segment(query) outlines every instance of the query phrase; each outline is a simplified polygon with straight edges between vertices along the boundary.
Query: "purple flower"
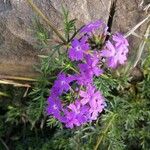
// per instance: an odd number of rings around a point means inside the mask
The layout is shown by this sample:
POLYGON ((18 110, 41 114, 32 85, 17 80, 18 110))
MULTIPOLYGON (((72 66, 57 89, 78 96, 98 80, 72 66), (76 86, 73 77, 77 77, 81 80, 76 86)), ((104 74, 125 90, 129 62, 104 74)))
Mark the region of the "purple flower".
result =
POLYGON ((93 81, 93 75, 89 74, 84 73, 86 72, 81 72, 80 74, 76 74, 77 83, 80 85, 85 85, 85 86, 92 83, 93 81))
POLYGON ((77 79, 76 80, 76 75, 68 75, 68 78, 67 79, 69 83, 76 81, 77 79))
POLYGON ((124 46, 123 44, 123 46, 121 45, 117 46, 117 47, 113 45, 110 41, 107 41, 105 49, 101 51, 101 55, 102 57, 106 57, 107 59, 108 66, 112 68, 116 68, 118 64, 124 64, 127 59, 126 53, 127 55, 127 50, 124 46))
MULTIPOLYGON (((86 91, 84 91, 80 90, 80 93, 79 93, 82 98, 81 103, 83 105, 87 104, 89 101, 89 103, 93 100, 91 99, 97 100, 97 99, 101 101, 102 103, 103 99, 101 94, 98 90, 97 92, 96 89, 94 86, 90 85, 89 84, 86 88, 86 91)), ((92 106, 91 104, 91 107, 94 107, 94 105, 92 106)))
POLYGON ((99 28, 103 23, 101 20, 96 20, 98 21, 92 22, 84 26, 80 31, 82 33, 88 33, 93 31, 99 28))
POLYGON ((88 86, 86 91, 80 90, 80 94, 79 92, 80 97, 82 97, 81 102, 82 105, 84 105, 88 103, 89 103, 90 99, 91 100, 95 90, 95 87, 94 89, 91 85, 89 86, 88 86))
POLYGON ((79 61, 77 60, 82 60, 85 52, 90 49, 89 46, 89 44, 87 42, 85 37, 83 37, 79 42, 79 40, 75 38, 72 42, 71 44, 71 48, 69 50, 69 58, 74 61, 74 60, 79 61))
POLYGON ((125 37, 119 33, 114 34, 111 41, 107 41, 105 46, 103 50, 101 51, 90 49, 92 47, 88 44, 94 42, 91 40, 95 39, 95 41, 99 42, 100 38, 102 38, 102 42, 108 32, 107 31, 108 28, 106 24, 100 20, 92 22, 84 26, 80 31, 82 37, 79 39, 75 38, 71 43, 71 46, 68 51, 68 57, 73 61, 78 61, 73 63, 78 66, 79 73, 69 75, 64 73, 60 73, 55 81, 53 86, 51 89, 51 94, 48 99, 47 112, 48 115, 51 115, 57 119, 64 124, 67 128, 71 128, 82 125, 97 119, 99 115, 104 109, 106 106, 105 100, 100 91, 98 91, 94 85, 93 81, 95 76, 99 76, 104 72, 101 68, 101 59, 104 57, 108 66, 112 68, 116 67, 120 64, 124 64, 127 58, 128 48, 129 44, 125 37), (68 101, 68 96, 72 97, 73 94, 73 99, 77 99, 68 105, 61 103, 61 98, 66 98, 68 101), (101 33, 97 34, 97 31, 101 33))
MULTIPOLYGON (((48 115, 51 115, 57 119, 61 122, 64 123, 67 128, 72 128, 76 126, 79 126, 86 123, 91 121, 97 119, 97 118, 99 114, 104 108, 104 100, 100 92, 96 90, 96 88, 89 83, 87 84, 86 85, 86 89, 85 91, 77 89, 77 90, 79 93, 79 95, 78 100, 70 104, 65 108, 62 106, 61 101, 59 98, 60 95, 57 95, 53 94, 48 98, 48 102, 47 111, 48 115)), ((76 80, 77 81, 79 80, 74 76, 69 76, 69 81, 71 82, 76 80)), ((64 79, 64 75, 62 76, 59 75, 58 79, 64 79)), ((85 79, 84 82, 87 82, 88 79, 85 79)), ((84 86, 83 87, 84 89, 84 86)))
POLYGON ((128 41, 127 40, 122 34, 118 33, 117 33, 113 35, 113 41, 115 41, 115 46, 118 47, 123 46, 128 47, 129 45, 128 41))
POLYGON ((90 108, 89 112, 91 113, 91 120, 96 120, 100 112, 101 113, 102 112, 105 106, 105 104, 104 99, 99 91, 95 91, 95 93, 94 93, 92 98, 90 102, 89 101, 90 108))
POLYGON ((70 81, 70 77, 67 77, 66 74, 62 73, 60 73, 55 81, 53 86, 51 90, 51 95, 59 95, 63 93, 64 91, 67 92, 70 88, 70 84, 69 86, 70 81))
POLYGON ((68 106, 65 112, 66 120, 65 125, 66 123, 66 127, 71 128, 73 128, 75 126, 79 126, 87 122, 88 120, 88 116, 87 116, 89 108, 90 107, 84 106, 82 106, 79 100, 76 100, 76 101, 68 106))
POLYGON ((104 99, 99 91, 98 90, 97 92, 95 87, 90 85, 91 86, 88 86, 86 91, 80 91, 80 96, 82 97, 81 102, 82 105, 87 105, 87 103, 90 107, 89 112, 91 115, 89 118, 89 120, 96 120, 100 112, 102 112, 103 108, 104 110, 105 104, 104 99))
POLYGON ((94 22, 92 22, 84 26, 80 31, 80 33, 84 33, 89 36, 93 34, 90 33, 95 33, 96 30, 100 29, 100 27, 102 27, 101 31, 103 35, 107 35, 108 31, 107 33, 108 27, 102 20, 98 20, 94 22))
POLYGON ((96 53, 94 54, 92 55, 94 56, 88 55, 85 56, 86 61, 87 62, 83 64, 79 64, 79 67, 81 72, 85 72, 86 74, 90 74, 91 76, 95 75, 98 76, 103 73, 103 71, 101 68, 100 70, 99 63, 100 58, 98 58, 96 53))
POLYGON ((60 99, 55 97, 56 98, 50 97, 48 99, 47 114, 49 115, 53 115, 55 118, 60 119, 60 118, 61 114, 60 116, 62 108, 60 99))

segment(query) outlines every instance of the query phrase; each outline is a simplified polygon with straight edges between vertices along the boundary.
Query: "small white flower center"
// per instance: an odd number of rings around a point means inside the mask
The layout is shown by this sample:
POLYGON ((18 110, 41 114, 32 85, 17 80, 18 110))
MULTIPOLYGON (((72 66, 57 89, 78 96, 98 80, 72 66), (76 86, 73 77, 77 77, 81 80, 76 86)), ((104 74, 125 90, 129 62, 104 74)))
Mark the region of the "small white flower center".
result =
POLYGON ((61 85, 64 85, 66 82, 65 81, 61 81, 61 85))
POLYGON ((79 47, 78 45, 76 48, 76 51, 80 51, 81 49, 80 45, 79 47))
POLYGON ((53 109, 56 110, 59 108, 55 105, 53 105, 53 109))
POLYGON ((77 110, 75 111, 77 115, 78 114, 80 113, 80 110, 77 110))

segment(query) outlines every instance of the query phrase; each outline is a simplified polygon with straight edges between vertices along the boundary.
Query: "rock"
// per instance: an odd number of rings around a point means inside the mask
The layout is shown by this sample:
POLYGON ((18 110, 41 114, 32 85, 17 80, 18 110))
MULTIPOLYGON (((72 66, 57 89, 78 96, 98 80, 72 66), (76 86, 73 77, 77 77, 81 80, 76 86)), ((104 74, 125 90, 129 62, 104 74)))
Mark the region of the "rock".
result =
POLYGON ((0 3, 0 12, 4 12, 5 11, 13 9, 12 8, 11 4, 9 0, 5 1, 7 0, 2 0, 0 3))
MULTIPOLYGON (((0 76, 6 77, 8 76, 31 77, 35 77, 37 74, 33 68, 33 65, 38 64, 38 55, 45 52, 46 54, 47 50, 41 51, 35 47, 38 43, 33 33, 33 18, 37 15, 29 6, 26 0, 1 0, 0 3, 0 76)), ((140 0, 131 1, 129 0, 123 1, 125 0, 80 0, 32 0, 40 9, 53 23, 55 27, 62 31, 62 5, 66 7, 70 12, 70 18, 72 19, 77 18, 77 25, 80 26, 92 20, 101 19, 105 20, 106 24, 108 21, 112 31, 112 32, 119 31, 125 33, 139 22, 145 17, 145 13, 143 9, 148 4, 148 0, 146 0, 141 5, 140 0), (115 3, 114 8, 113 8, 111 6, 112 1, 115 3), (116 11, 112 12, 115 8, 116 11)), ((136 48, 139 43, 140 39, 138 39, 133 36, 129 38, 131 45, 131 49, 136 48)), ((141 35, 145 32, 146 24, 139 28, 136 32, 141 35)), ((39 19, 42 24, 49 30, 50 35, 54 36, 48 26, 40 19, 39 19)))
MULTIPOLYGON (((148 0, 143 1, 141 4, 142 0, 137 0, 133 1, 129 0, 123 1, 125 0, 117 0, 116 3, 114 16, 112 22, 112 31, 113 33, 117 31, 125 34, 126 33, 134 27, 145 18, 146 18, 147 15, 143 8, 148 4, 148 0), (143 5, 143 7, 140 6, 143 5)), ((129 40, 131 53, 133 52, 135 55, 135 50, 137 50, 141 40, 140 38, 136 38, 136 37, 132 35, 127 39, 129 40)), ((135 32, 137 34, 142 37, 145 33, 148 23, 149 22, 146 22, 140 26, 135 32)), ((150 5, 150 2, 149 3, 150 5)))
MULTIPOLYGON (((36 15, 28 4, 26 0, 1 0, 0 3, 0 75, 4 77, 11 76, 28 77, 32 77, 36 76, 36 73, 32 66, 38 63, 38 59, 37 55, 41 54, 41 51, 35 48, 35 46, 37 43, 36 39, 31 31, 33 28, 32 20, 36 15)), ((62 28, 62 16, 61 5, 66 6, 70 12, 70 17, 78 19, 77 23, 79 26, 90 21, 102 18, 107 22, 109 16, 110 0, 105 0, 104 4, 99 0, 73 0, 75 1, 69 0, 34 0, 34 2, 40 9, 53 23, 60 31, 62 28)))

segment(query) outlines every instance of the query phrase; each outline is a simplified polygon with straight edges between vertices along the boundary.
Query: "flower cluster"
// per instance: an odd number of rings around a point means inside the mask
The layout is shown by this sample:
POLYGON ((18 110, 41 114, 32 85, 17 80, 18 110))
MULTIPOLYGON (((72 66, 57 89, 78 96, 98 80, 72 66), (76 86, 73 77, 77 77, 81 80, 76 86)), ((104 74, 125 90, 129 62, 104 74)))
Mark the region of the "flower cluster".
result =
POLYGON ((119 33, 115 33, 117 34, 113 35, 112 42, 111 42, 108 40, 105 46, 105 49, 101 51, 101 56, 105 57, 107 61, 107 63, 110 68, 116 68, 118 64, 124 64, 127 59, 128 47, 129 46, 128 41, 119 33))
POLYGON ((99 37, 103 36, 96 36, 96 30, 99 30, 100 27, 102 27, 102 35, 107 35, 107 27, 102 21, 98 20, 98 21, 90 23, 82 28, 80 32, 81 36, 81 39, 74 38, 71 43, 71 45, 68 52, 68 56, 71 60, 77 64, 76 68, 78 73, 71 74, 60 73, 55 81, 48 99, 47 114, 57 118, 60 122, 64 123, 66 127, 71 128, 90 122, 97 119, 99 115, 104 109, 106 105, 104 98, 99 90, 98 91, 94 85, 93 81, 94 77, 99 76, 104 72, 102 68, 102 59, 105 59, 108 67, 113 68, 117 67, 120 64, 124 64, 127 58, 126 56, 128 52, 128 42, 121 34, 117 33, 112 37, 112 41, 107 41, 105 45, 102 50, 96 49, 91 49, 90 42, 89 42, 92 36, 99 37), (64 100, 64 103, 61 98, 70 93, 74 94, 73 95, 73 102, 67 105, 64 100), (84 33, 84 35, 81 34, 84 33))

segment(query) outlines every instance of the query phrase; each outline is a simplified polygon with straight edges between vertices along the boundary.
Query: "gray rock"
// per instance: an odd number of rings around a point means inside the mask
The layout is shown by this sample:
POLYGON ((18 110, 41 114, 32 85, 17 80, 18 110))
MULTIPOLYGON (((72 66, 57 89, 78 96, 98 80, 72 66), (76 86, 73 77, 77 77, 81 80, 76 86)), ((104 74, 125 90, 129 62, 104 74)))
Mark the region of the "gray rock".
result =
POLYGON ((1 0, 0 5, 0 12, 4 12, 5 11, 13 9, 12 8, 10 1, 10 0, 5 1, 7 0, 1 0))
MULTIPOLYGON (((36 15, 26 1, 27 0, 0 0, 0 75, 5 77, 9 76, 32 77, 36 76, 36 72, 34 71, 33 66, 38 63, 38 56, 36 55, 42 54, 39 50, 35 48, 37 41, 32 32, 33 28, 33 19, 36 15)), ((101 19, 105 20, 106 24, 111 14, 109 15, 111 3, 112 0, 33 0, 34 2, 40 9, 51 21, 55 26, 57 28, 61 31, 62 29, 62 16, 61 5, 66 6, 70 13, 70 18, 77 18, 77 25, 80 26, 92 20, 101 19)), ((125 32, 135 24, 141 19, 143 18, 143 14, 135 7, 136 2, 132 2, 132 3, 128 0, 125 2, 122 0, 118 0, 116 7, 116 12, 112 26, 112 31, 118 30, 125 32)), ((138 32, 143 33, 145 28, 138 32)), ((40 22, 45 25, 41 18, 40 22)), ((48 50, 42 51, 42 52, 44 54, 48 50)), ((48 26, 45 27, 48 28, 48 26)))
MULTIPOLYGON (((32 66, 38 63, 38 59, 37 55, 42 53, 33 46, 37 44, 37 42, 31 31, 33 26, 32 21, 36 15, 25 0, 1 0, 0 5, 0 75, 7 76, 16 76, 31 77, 36 75, 36 74, 32 66)), ((78 19, 78 26, 89 21, 102 18, 107 22, 110 4, 109 0, 106 0, 104 5, 100 0, 73 0, 75 1, 69 0, 34 0, 34 2, 40 9, 53 23, 60 31, 62 28, 62 21, 61 6, 66 5, 70 12, 70 17, 78 19)))

